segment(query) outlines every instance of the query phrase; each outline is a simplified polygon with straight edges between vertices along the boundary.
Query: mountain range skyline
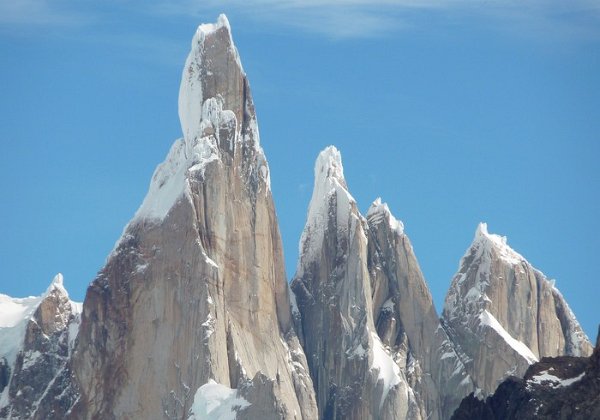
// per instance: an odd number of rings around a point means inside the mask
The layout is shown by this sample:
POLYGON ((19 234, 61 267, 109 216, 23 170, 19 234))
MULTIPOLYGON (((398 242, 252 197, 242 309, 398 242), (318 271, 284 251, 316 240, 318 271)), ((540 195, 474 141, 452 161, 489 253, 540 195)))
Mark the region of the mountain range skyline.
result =
MULTIPOLYGON (((557 282, 589 336, 595 335, 597 321, 592 299, 599 286, 595 278, 594 251, 598 245, 598 194, 594 187, 600 178, 593 158, 598 155, 598 103, 597 40, 555 33, 546 41, 520 30, 512 34, 466 19, 462 29, 438 20, 424 31, 421 26, 347 39, 324 37, 283 26, 261 25, 236 11, 231 17, 259 110, 263 146, 272 166, 274 200, 282 228, 288 280, 296 269, 298 243, 310 197, 312 166, 317 153, 329 144, 337 145, 344 157, 347 180, 363 212, 379 194, 405 224, 440 314, 444 295, 479 222, 489 222, 490 231, 509 237, 509 244, 557 282), (303 115, 306 122, 287 127, 294 115, 303 115), (455 102, 462 96, 471 103, 456 108, 455 102), (283 58, 273 64, 272 53, 283 58), (386 118, 389 109, 399 110, 386 118)), ((61 271, 73 298, 78 301, 144 196, 150 175, 180 130, 176 114, 176 85, 189 36, 199 20, 212 20, 217 13, 202 12, 202 16, 174 19, 132 16, 127 27, 149 51, 136 49, 118 19, 110 20, 124 36, 109 41, 89 38, 111 32, 104 26, 47 26, 43 40, 31 30, 18 31, 4 21, 0 46, 8 61, 1 74, 9 83, 0 103, 6 122, 0 130, 0 139, 9 152, 0 161, 12 176, 4 177, 1 184, 6 200, 0 214, 8 223, 0 243, 6 278, 0 292, 15 296, 37 295, 61 271), (162 26, 169 42, 150 42, 149 31, 162 26), (79 103, 81 92, 88 92, 91 99, 79 103), (66 39, 85 31, 83 39, 66 39), (42 205, 44 218, 38 217, 42 205)))
MULTIPOLYGON (((508 244, 506 238, 489 232, 486 223, 480 223, 448 290, 440 317, 409 236, 386 202, 378 198, 362 213, 347 181, 339 149, 330 145, 320 152, 315 162, 313 191, 300 240, 298 265, 291 283, 287 280, 281 231, 273 196, 271 169, 262 146, 255 100, 226 16, 221 14, 215 23, 201 24, 194 34, 181 77, 177 108, 183 137, 174 140, 164 161, 155 168, 147 193, 86 292, 83 305, 71 300, 60 273, 40 297, 21 299, 0 294, 0 416, 8 418, 209 418, 338 419, 447 419, 459 405, 465 410, 488 410, 491 417, 502 412, 473 402, 465 396, 490 397, 503 380, 540 371, 533 381, 550 391, 555 385, 543 385, 539 366, 550 360, 576 360, 578 368, 551 378, 565 388, 596 375, 597 353, 557 285, 508 244)), ((572 410, 570 391, 562 395, 561 410, 572 410)), ((546 402, 538 401, 524 409, 537 413, 546 402)), ((369 151, 379 160, 381 151, 369 144, 369 151)), ((584 411, 596 412, 593 402, 584 411)))

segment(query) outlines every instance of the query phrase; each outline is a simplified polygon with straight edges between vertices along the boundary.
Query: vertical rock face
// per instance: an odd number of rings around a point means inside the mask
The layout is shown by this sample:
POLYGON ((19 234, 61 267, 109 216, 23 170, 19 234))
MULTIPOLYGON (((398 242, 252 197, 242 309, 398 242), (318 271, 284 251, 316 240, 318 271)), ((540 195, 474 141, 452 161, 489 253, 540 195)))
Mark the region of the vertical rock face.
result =
MULTIPOLYGON (((180 82, 179 111, 183 137, 173 144, 164 162, 155 170, 147 196, 88 290, 83 308, 69 299, 59 274, 42 297, 15 299, 0 294, 0 417, 44 419, 198 419, 211 418, 265 419, 448 419, 464 396, 472 392, 490 394, 507 374, 522 375, 540 357, 566 354, 580 367, 573 357, 590 355, 592 347, 560 293, 543 275, 507 246, 505 239, 489 234, 482 224, 450 287, 441 321, 403 225, 378 198, 363 218, 346 184, 340 154, 333 146, 323 150, 316 161, 314 190, 300 244, 300 260, 290 289, 286 283, 281 241, 270 188, 269 168, 260 144, 256 116, 249 85, 232 38, 228 20, 222 15, 217 23, 198 27, 180 82)), ((597 389, 597 349, 586 380, 597 389)), ((527 387, 543 372, 529 369, 527 387)), ((559 380, 569 380, 582 373, 569 370, 559 380)))
POLYGON ((246 402, 228 407, 240 418, 315 418, 317 412, 313 389, 305 358, 293 328, 282 254, 282 246, 269 183, 269 171, 259 140, 255 112, 248 83, 233 42, 227 20, 223 15, 216 24, 199 26, 183 72, 179 100, 179 112, 184 137, 174 143, 166 160, 156 170, 146 198, 99 274, 87 291, 78 343, 71 367, 81 397, 72 411, 73 418, 185 418, 193 411, 196 415, 222 401, 204 386, 212 381, 246 402))
POLYGON ((70 300, 64 287, 62 275, 58 274, 44 294, 37 298, 14 299, 2 295, 0 304, 2 323, 0 334, 1 350, 3 354, 0 370, 0 391, 2 396, 0 402, 0 418, 47 418, 52 415, 51 411, 40 410, 40 404, 55 380, 60 377, 67 364, 79 326, 81 305, 70 300))
POLYGON ((322 418, 439 418, 452 412, 461 399, 473 389, 472 383, 439 323, 432 300, 409 241, 403 231, 402 224, 393 217, 386 205, 377 200, 370 208, 366 219, 361 216, 345 182, 339 152, 332 146, 320 153, 315 166, 315 185, 305 229, 300 242, 300 259, 292 287, 298 307, 296 319, 313 379, 322 418))
POLYGON ((368 255, 367 226, 346 186, 339 152, 331 146, 320 153, 315 166, 315 184, 307 221, 300 243, 301 254, 297 272, 291 286, 295 294, 300 315, 304 347, 317 395, 321 418, 392 418, 391 413, 400 418, 421 418, 419 407, 405 375, 399 368, 377 333, 374 320, 369 273, 367 265, 368 255))
POLYGON ((367 213, 368 226, 369 254, 368 264, 370 274, 374 317, 378 334, 386 346, 390 346, 400 366, 406 371, 409 382, 424 409, 423 418, 448 418, 464 396, 474 390, 473 384, 445 331, 441 326, 430 292, 418 263, 408 236, 404 232, 402 223, 396 220, 387 206, 378 199, 371 206, 367 213))
POLYGON ((486 395, 493 392, 501 380, 510 375, 522 376, 530 365, 545 356, 569 355, 576 356, 589 356, 592 351, 592 346, 560 293, 548 279, 506 244, 506 238, 488 233, 486 224, 479 224, 473 243, 461 261, 460 268, 453 280, 446 299, 442 317, 444 325, 476 385, 486 395))

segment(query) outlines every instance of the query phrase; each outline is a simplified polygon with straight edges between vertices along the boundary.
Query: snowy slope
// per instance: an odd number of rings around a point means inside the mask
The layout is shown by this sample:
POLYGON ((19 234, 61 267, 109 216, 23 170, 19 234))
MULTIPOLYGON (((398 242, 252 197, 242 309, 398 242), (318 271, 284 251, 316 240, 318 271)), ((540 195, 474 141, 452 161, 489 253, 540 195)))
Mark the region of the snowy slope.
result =
MULTIPOLYGON (((73 348, 79 327, 82 304, 68 299, 68 293, 64 287, 62 274, 57 274, 45 292, 38 297, 14 298, 0 294, 0 359, 3 363, 4 374, 8 375, 8 383, 0 392, 0 416, 7 415, 2 410, 10 404, 12 399, 20 397, 21 383, 36 382, 35 378, 41 375, 57 375, 62 368, 57 369, 54 362, 48 362, 49 358, 56 358, 63 364, 73 348), (43 323, 51 323, 50 329, 45 331, 43 323), (63 328, 56 331, 56 338, 51 332, 56 328, 63 328), (44 311, 40 312, 39 308, 45 305, 44 311), (62 302, 62 306, 56 306, 56 302, 62 302), (61 340, 62 344, 52 340, 61 340), (54 353, 62 350, 62 354, 54 353)), ((31 415, 30 411, 19 412, 12 409, 7 412, 9 416, 21 417, 31 415)), ((50 382, 41 384, 38 397, 43 394, 50 382)), ((35 395, 36 390, 29 387, 28 395, 35 395)), ((30 405, 33 401, 27 400, 24 405, 30 405)))
POLYGON ((534 268, 527 260, 508 245, 506 237, 488 233, 486 223, 481 223, 477 228, 474 239, 461 261, 459 270, 454 277, 446 298, 442 317, 444 325, 478 386, 485 393, 493 392, 498 383, 508 375, 522 375, 529 365, 543 357, 564 355, 583 356, 591 354, 592 347, 568 305, 556 288, 554 282, 547 279, 542 272, 534 268))

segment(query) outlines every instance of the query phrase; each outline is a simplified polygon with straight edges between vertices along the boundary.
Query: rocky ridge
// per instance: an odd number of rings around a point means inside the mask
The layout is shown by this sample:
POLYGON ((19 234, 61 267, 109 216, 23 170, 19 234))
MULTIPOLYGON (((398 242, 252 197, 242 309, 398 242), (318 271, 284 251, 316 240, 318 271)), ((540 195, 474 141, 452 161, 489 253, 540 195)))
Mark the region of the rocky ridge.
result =
POLYGON ((77 344, 68 367, 70 374, 48 398, 60 398, 61 416, 76 418, 180 418, 208 415, 215 404, 201 404, 215 388, 208 385, 213 381, 224 394, 245 402, 229 408, 239 418, 315 418, 317 413, 312 383, 303 353, 293 328, 279 232, 270 189, 269 170, 260 144, 255 112, 248 82, 232 39, 228 20, 222 15, 216 24, 201 25, 195 35, 183 72, 179 98, 179 114, 184 137, 174 143, 165 161, 156 170, 144 201, 86 294, 77 344))
POLYGON ((340 153, 331 145, 320 154, 315 165, 315 183, 306 224, 300 243, 300 257, 296 274, 291 285, 298 307, 296 321, 311 372, 323 418, 441 418, 443 414, 449 415, 461 398, 473 389, 473 385, 440 324, 430 294, 403 226, 379 199, 374 202, 365 218, 360 213, 345 181, 340 153))
POLYGON ((432 298, 403 225, 378 198, 363 217, 345 181, 340 152, 330 146, 319 154, 315 167, 315 184, 302 237, 297 271, 289 287, 285 277, 281 240, 270 187, 269 167, 260 144, 256 115, 248 82, 225 15, 215 23, 199 26, 184 67, 179 96, 179 114, 183 136, 173 144, 164 162, 155 170, 147 195, 86 294, 83 308, 69 300, 60 275, 42 297, 19 299, 0 296, 0 418, 97 418, 200 419, 204 418, 275 419, 447 419, 467 393, 490 394, 505 375, 524 373, 528 366, 544 355, 588 355, 592 348, 558 289, 502 240, 481 225, 448 293, 442 319, 438 318, 432 298), (12 319, 10 305, 21 307, 20 317, 12 319))
POLYGON ((508 246, 506 238, 488 233, 486 224, 482 223, 478 227, 472 244, 462 259, 459 270, 453 279, 446 298, 442 318, 443 324, 476 386, 485 395, 492 393, 501 381, 510 375, 522 376, 530 365, 542 357, 563 355, 588 356, 592 353, 592 346, 566 302, 552 281, 548 280, 541 271, 536 269, 523 257, 508 246))
POLYGON ((80 322, 81 304, 71 301, 63 284, 63 275, 57 274, 45 293, 40 296, 21 299, 0 295, 0 418, 24 418, 45 417, 47 413, 41 414, 40 404, 51 386, 61 375, 71 355, 80 322))

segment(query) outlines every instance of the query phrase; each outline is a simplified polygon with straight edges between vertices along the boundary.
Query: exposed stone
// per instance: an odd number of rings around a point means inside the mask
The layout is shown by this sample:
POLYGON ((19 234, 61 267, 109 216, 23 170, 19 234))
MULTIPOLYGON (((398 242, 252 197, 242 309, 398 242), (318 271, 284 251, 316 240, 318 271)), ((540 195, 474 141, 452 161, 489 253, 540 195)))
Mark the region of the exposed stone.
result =
POLYGON ((446 298, 443 314, 443 324, 475 384, 486 395, 492 393, 501 381, 510 376, 522 376, 530 365, 542 357, 563 355, 586 356, 591 355, 592 347, 563 297, 551 281, 507 245, 506 238, 487 233, 487 225, 481 224, 478 228, 473 243, 461 261, 460 269, 454 278, 446 298))
POLYGON ((72 413, 74 418, 186 418, 196 390, 211 379, 230 388, 241 389, 250 406, 239 413, 240 417, 271 413, 273 418, 316 418, 317 410, 307 364, 293 328, 279 232, 269 184, 268 167, 259 143, 255 112, 247 80, 232 42, 228 23, 223 15, 217 24, 200 26, 196 35, 184 71, 180 94, 180 114, 184 138, 176 142, 165 162, 157 169, 147 197, 106 264, 89 288, 86 296, 78 344, 72 367, 81 396, 72 413))
POLYGON ((600 418, 600 346, 597 346, 591 357, 580 357, 566 356, 544 358, 527 369, 523 379, 512 377, 505 380, 498 388, 495 393, 484 400, 480 400, 472 395, 464 399, 452 417, 453 420, 471 419, 494 420, 506 419, 521 420, 536 418, 541 419, 587 420, 600 418))
POLYGON ((320 153, 315 166, 315 186, 300 246, 301 254, 297 272, 292 284, 298 305, 297 330, 303 331, 302 338, 316 392, 322 418, 395 418, 436 419, 449 416, 462 398, 475 388, 440 324, 431 297, 408 238, 404 233, 402 223, 394 218, 385 204, 378 200, 371 206, 366 219, 360 214, 346 184, 339 152, 331 146, 320 153))
POLYGON ((33 314, 26 324, 23 342, 12 369, 8 366, 8 362, 4 359, 1 368, 0 378, 7 392, 6 396, 8 404, 0 409, 0 418, 48 418, 50 412, 40 408, 42 400, 46 397, 49 389, 64 370, 68 362, 79 322, 80 305, 70 301, 67 293, 62 284, 62 277, 59 273, 55 278, 45 294, 40 298, 33 314))

